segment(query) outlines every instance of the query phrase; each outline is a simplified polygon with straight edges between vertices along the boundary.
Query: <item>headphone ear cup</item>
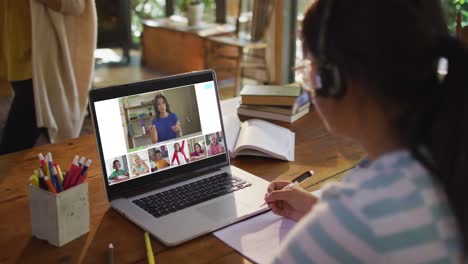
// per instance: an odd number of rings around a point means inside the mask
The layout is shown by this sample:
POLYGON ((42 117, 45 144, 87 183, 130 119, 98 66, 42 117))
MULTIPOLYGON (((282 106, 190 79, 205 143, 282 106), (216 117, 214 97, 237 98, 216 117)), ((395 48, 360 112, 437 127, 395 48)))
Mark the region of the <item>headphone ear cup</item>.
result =
POLYGON ((319 71, 319 80, 317 80, 317 88, 316 92, 318 96, 335 97, 339 98, 344 95, 345 89, 344 80, 340 71, 339 68, 332 64, 328 63, 320 68, 319 71))

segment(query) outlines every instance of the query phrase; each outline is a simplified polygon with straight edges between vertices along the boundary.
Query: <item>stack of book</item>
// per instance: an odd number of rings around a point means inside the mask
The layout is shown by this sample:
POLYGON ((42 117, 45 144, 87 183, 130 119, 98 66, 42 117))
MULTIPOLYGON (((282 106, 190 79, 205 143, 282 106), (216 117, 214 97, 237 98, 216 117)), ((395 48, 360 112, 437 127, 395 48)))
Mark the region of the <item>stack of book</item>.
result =
POLYGON ((238 114, 241 115, 282 121, 292 123, 309 112, 310 104, 309 98, 306 93, 302 93, 299 84, 295 83, 287 85, 245 85, 240 93, 242 101, 237 110, 238 114))

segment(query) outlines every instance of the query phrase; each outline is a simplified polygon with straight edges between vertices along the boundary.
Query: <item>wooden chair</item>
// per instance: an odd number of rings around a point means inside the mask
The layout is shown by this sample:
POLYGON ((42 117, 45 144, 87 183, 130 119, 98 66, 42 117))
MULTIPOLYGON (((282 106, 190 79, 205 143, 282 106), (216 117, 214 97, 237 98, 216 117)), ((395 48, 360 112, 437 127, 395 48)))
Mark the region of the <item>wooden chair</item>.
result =
MULTIPOLYGON (((270 78, 266 60, 266 52, 267 44, 265 41, 265 34, 269 26, 274 6, 274 0, 253 0, 253 6, 252 15, 250 21, 250 32, 243 32, 240 30, 241 24, 242 0, 239 0, 238 11, 236 22, 236 28, 235 35, 231 36, 218 36, 209 38, 210 47, 207 53, 208 57, 206 61, 210 64, 206 66, 213 68, 217 73, 228 72, 234 72, 235 84, 235 93, 237 96, 240 92, 242 80, 245 75, 247 69, 261 70, 265 73, 263 82, 268 82, 270 78)), ((261 79, 258 74, 255 74, 254 79, 261 79)))

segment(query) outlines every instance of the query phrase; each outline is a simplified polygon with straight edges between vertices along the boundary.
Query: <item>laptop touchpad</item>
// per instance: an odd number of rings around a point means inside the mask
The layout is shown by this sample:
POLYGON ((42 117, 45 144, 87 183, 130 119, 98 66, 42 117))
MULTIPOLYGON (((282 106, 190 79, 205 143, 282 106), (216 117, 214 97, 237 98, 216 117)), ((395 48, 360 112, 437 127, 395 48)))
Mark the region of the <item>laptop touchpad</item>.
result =
POLYGON ((233 197, 228 197, 196 209, 200 214, 214 221, 219 221, 225 219, 233 218, 244 215, 247 210, 248 210, 248 206, 244 205, 239 201, 236 202, 233 197))

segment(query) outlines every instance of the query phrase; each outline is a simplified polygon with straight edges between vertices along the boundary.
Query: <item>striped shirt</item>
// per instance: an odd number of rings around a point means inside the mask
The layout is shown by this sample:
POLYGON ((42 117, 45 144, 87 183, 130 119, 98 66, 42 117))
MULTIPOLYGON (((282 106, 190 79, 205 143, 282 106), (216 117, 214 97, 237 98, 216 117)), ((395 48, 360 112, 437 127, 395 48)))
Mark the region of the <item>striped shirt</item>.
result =
POLYGON ((330 184, 323 189, 321 202, 295 226, 283 243, 279 253, 274 259, 274 263, 457 263, 461 262, 462 246, 454 216, 450 209, 446 196, 439 186, 433 181, 429 172, 407 152, 403 150, 387 154, 372 163, 369 167, 356 169, 341 182, 330 184))

